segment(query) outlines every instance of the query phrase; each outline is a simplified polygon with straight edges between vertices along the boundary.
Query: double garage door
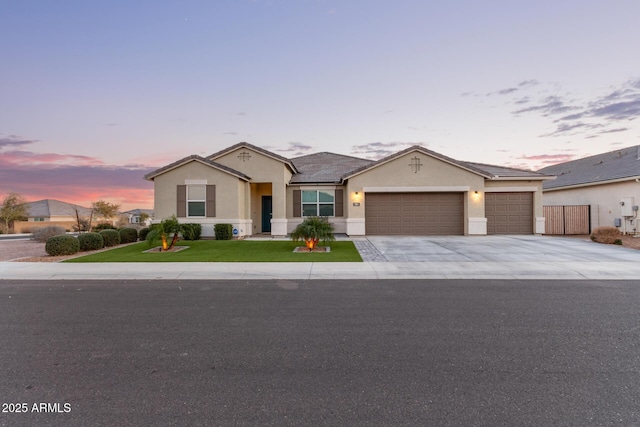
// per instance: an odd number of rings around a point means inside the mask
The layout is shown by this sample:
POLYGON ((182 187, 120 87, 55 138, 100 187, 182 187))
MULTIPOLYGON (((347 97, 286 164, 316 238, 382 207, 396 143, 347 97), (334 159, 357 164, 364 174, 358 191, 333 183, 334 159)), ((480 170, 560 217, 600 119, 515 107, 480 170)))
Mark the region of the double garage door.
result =
MULTIPOLYGON (((366 193, 365 229, 366 235, 464 235, 464 193, 366 193)), ((487 234, 533 234, 533 193, 528 192, 520 193, 485 193, 485 213, 487 220, 487 234)))
POLYGON ((368 193, 364 196, 366 200, 365 217, 365 231, 367 235, 464 235, 464 208, 463 193, 368 193))

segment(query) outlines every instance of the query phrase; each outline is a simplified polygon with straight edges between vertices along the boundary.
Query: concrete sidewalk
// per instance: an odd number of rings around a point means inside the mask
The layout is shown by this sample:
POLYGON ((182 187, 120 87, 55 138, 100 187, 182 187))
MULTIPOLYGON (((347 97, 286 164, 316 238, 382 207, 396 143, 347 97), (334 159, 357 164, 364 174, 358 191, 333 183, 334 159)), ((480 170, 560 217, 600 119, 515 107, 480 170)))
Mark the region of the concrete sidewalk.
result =
POLYGON ((228 279, 243 280, 264 279, 299 280, 310 279, 534 279, 554 280, 563 279, 626 280, 640 280, 640 262, 587 262, 546 261, 542 262, 376 262, 350 263, 130 263, 86 264, 1 262, 0 267, 0 280, 95 280, 110 279, 145 280, 174 279, 178 280, 207 279, 228 279))

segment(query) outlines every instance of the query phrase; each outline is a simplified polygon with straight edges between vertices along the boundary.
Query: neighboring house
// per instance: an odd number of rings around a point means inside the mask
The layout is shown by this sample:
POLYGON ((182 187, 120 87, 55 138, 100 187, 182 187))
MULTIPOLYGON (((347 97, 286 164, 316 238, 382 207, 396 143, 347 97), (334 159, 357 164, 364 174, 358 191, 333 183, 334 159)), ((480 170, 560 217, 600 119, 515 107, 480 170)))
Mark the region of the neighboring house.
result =
POLYGON ((52 199, 46 199, 33 202, 26 203, 28 211, 28 220, 14 223, 14 228, 17 234, 24 231, 31 231, 38 226, 57 225, 70 229, 73 225, 77 224, 76 209, 81 217, 89 218, 92 209, 52 199))
POLYGON ((153 219, 154 211, 150 209, 132 209, 134 210, 129 210, 121 213, 121 215, 125 215, 128 219, 129 224, 136 224, 148 226, 153 219), (141 214, 147 214, 147 219, 144 221, 141 220, 141 214))
POLYGON ((206 157, 192 155, 160 168, 146 175, 145 179, 154 181, 155 215, 156 221, 175 215, 183 222, 197 222, 203 225, 203 236, 212 236, 214 223, 232 223, 236 237, 258 234, 287 235, 307 216, 327 216, 335 227, 335 232, 351 235, 452 235, 531 234, 544 232, 544 219, 542 211, 542 182, 553 177, 530 171, 458 161, 419 146, 409 148, 377 161, 324 152, 289 159, 247 143, 240 143, 206 157))
POLYGON ((545 182, 543 186, 543 202, 545 206, 556 206, 589 205, 591 229, 601 226, 618 226, 621 231, 628 233, 638 232, 638 205, 640 205, 640 145, 638 145, 559 164, 547 167, 537 171, 543 174, 550 175, 556 175, 557 179, 545 182))

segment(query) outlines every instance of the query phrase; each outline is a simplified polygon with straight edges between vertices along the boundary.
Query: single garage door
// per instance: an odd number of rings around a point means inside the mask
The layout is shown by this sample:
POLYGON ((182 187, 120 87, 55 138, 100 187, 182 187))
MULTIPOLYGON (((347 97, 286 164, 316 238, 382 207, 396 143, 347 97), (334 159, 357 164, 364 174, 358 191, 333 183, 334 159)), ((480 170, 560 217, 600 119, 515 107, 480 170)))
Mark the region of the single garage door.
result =
POLYGON ((365 231, 367 235, 464 235, 464 210, 463 193, 365 193, 365 231))
POLYGON ((487 234, 533 234, 533 192, 514 192, 512 193, 485 193, 485 213, 487 220, 487 234))

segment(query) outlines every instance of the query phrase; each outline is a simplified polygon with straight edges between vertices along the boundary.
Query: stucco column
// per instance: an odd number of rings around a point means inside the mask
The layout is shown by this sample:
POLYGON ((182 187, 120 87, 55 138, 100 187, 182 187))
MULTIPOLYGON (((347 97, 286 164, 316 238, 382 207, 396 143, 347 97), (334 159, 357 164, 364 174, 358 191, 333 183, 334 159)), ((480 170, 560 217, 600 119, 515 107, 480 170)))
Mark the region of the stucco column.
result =
POLYGON ((286 202, 286 186, 282 183, 272 183, 272 208, 271 231, 271 236, 286 236, 287 234, 286 202))

